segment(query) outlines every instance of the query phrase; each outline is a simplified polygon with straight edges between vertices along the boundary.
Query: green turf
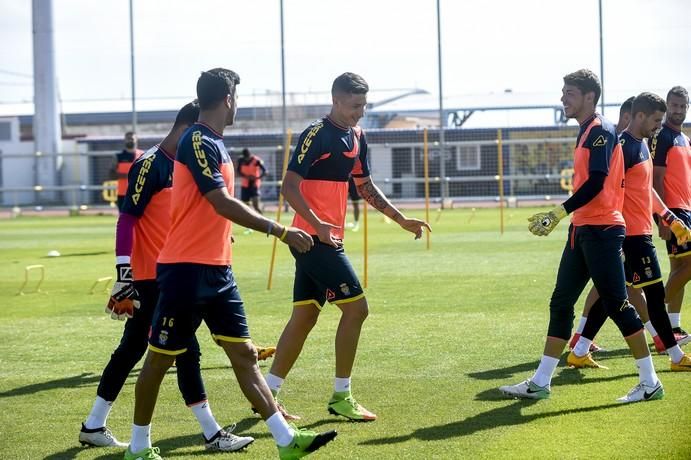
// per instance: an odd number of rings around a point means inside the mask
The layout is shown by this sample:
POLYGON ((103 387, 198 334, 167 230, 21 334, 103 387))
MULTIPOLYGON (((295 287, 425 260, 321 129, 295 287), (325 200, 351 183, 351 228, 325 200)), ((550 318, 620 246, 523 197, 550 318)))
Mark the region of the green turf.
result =
MULTIPOLYGON (((671 374, 666 356, 653 356, 667 393, 664 400, 618 407, 614 401, 637 382, 635 366, 614 326, 608 322, 597 341, 611 350, 599 356, 609 370, 572 370, 559 366, 550 401, 526 402, 504 399, 496 389, 499 385, 516 383, 530 376, 541 353, 548 317, 547 305, 567 227, 564 223, 548 238, 532 237, 525 228, 530 209, 506 210, 506 233, 501 237, 497 210, 456 210, 432 213, 433 234, 431 250, 376 214, 370 214, 368 298, 372 312, 365 325, 353 379, 354 396, 380 418, 371 424, 346 423, 326 413, 333 377, 333 338, 338 319, 337 308, 326 307, 282 393, 289 410, 302 414, 304 427, 339 430, 337 439, 313 457, 325 459, 422 459, 485 458, 624 459, 643 458, 682 459, 691 456, 691 411, 690 392, 691 374, 671 374)), ((100 373, 121 336, 122 324, 102 313, 107 293, 88 293, 96 278, 113 275, 113 217, 23 218, 0 221, 0 458, 96 459, 121 458, 121 452, 111 449, 81 449, 77 442, 78 429, 91 407, 100 373), (47 276, 40 293, 17 296, 25 265, 44 264, 47 276), (62 252, 59 258, 44 257, 52 248, 62 252)), ((246 305, 254 339, 261 344, 275 343, 291 310, 292 260, 285 246, 279 244, 273 289, 266 291, 271 241, 258 232, 247 236, 237 231, 234 268, 246 305)), ((214 414, 222 424, 237 422, 241 432, 258 439, 240 459, 275 459, 276 449, 262 422, 251 414, 224 356, 202 327, 198 333, 203 351, 203 373, 214 414)), ((204 451, 196 421, 179 396, 174 375, 166 376, 155 413, 152 437, 166 458, 221 458, 204 451)), ((107 422, 118 438, 129 440, 136 369, 128 380, 107 422)), ((362 232, 347 234, 346 247, 358 272, 362 273, 362 232)), ((662 256, 664 272, 669 268, 662 256)))

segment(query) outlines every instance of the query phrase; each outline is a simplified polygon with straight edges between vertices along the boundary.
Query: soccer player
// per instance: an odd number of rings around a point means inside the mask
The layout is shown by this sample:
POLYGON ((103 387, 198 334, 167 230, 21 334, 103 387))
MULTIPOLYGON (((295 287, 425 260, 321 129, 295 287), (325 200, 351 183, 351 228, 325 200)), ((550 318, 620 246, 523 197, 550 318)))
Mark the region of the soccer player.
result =
POLYGON ((261 214, 260 203, 260 199, 261 193, 260 189, 261 185, 261 180, 267 173, 264 163, 259 156, 251 154, 248 148, 244 148, 240 159, 238 160, 237 171, 241 178, 241 199, 247 206, 251 204, 256 211, 261 214))
POLYGON ((309 233, 314 240, 314 248, 304 253, 291 249, 296 265, 293 293, 293 308, 291 317, 278 342, 275 360, 265 380, 276 396, 299 355, 310 331, 315 325, 325 301, 336 305, 342 312, 335 340, 336 365, 333 395, 328 403, 328 411, 351 420, 373 421, 377 416, 356 402, 351 393, 351 375, 362 326, 368 314, 368 304, 359 281, 344 251, 343 241, 348 192, 348 178, 352 175, 360 195, 375 208, 418 238, 429 225, 425 221, 405 217, 383 194, 370 179, 367 142, 364 132, 357 124, 364 114, 369 86, 361 76, 351 73, 344 73, 335 79, 332 86, 332 107, 329 115, 312 123, 300 136, 283 182, 282 192, 296 213, 292 224, 309 233))
MULTIPOLYGON (((667 111, 663 127, 648 141, 654 165, 653 178, 653 186, 661 198, 669 207, 687 226, 691 225, 691 149, 688 137, 682 131, 682 125, 686 117, 689 105, 689 96, 687 90, 680 86, 675 86, 668 92, 666 100, 667 111)), ((691 277, 691 245, 679 243, 668 227, 658 221, 659 236, 666 241, 667 252, 670 258, 670 272, 666 286, 666 300, 668 304, 668 313, 677 341, 687 340, 688 333, 681 328, 680 314, 685 286, 691 277)))
MULTIPOLYGON (((664 302, 665 293, 661 272, 652 238, 653 230, 652 213, 657 214, 682 243, 689 238, 689 230, 662 202, 652 188, 652 162, 647 144, 642 140, 649 137, 659 128, 666 109, 665 101, 657 95, 644 92, 637 96, 633 102, 631 122, 618 139, 623 151, 625 170, 625 192, 623 214, 626 224, 626 235, 623 245, 626 278, 632 298, 637 299, 649 320, 643 319, 645 326, 662 345, 671 359, 671 371, 691 371, 691 356, 683 353, 675 339, 664 302), (640 293, 645 291, 645 297, 640 293)), ((602 367, 592 359, 588 350, 594 336, 605 322, 607 315, 599 299, 591 310, 582 335, 566 361, 571 367, 602 367)))
POLYGON ((128 186, 128 173, 134 161, 142 155, 143 151, 137 148, 138 144, 138 139, 136 133, 130 131, 125 133, 124 140, 124 144, 125 148, 120 152, 115 155, 113 169, 117 179, 117 202, 118 210, 121 211, 125 200, 125 196, 128 186))
POLYGON ((300 229, 285 227, 260 215, 233 196, 234 168, 223 142, 223 127, 233 124, 237 109, 236 85, 241 81, 236 73, 226 69, 216 68, 202 73, 197 82, 197 95, 200 108, 199 121, 186 130, 179 142, 173 172, 173 183, 170 210, 172 223, 157 263, 157 281, 160 293, 152 323, 148 352, 135 388, 135 406, 131 440, 124 459, 160 459, 159 448, 152 447, 150 438, 151 422, 161 382, 174 360, 191 347, 197 329, 203 320, 217 343, 222 347, 228 358, 243 393, 265 420, 278 446, 280 458, 298 458, 323 446, 337 435, 335 431, 320 433, 290 427, 279 411, 257 365, 257 352, 251 342, 243 304, 231 267, 231 221, 277 237, 301 254, 314 245, 309 235, 300 229))
POLYGON ((350 199, 353 209, 353 222, 346 225, 350 228, 356 233, 359 229, 359 222, 360 210, 359 203, 361 198, 358 192, 357 187, 351 175, 348 181, 348 195, 350 199))
MULTIPOLYGON (((574 333, 569 343, 569 348, 573 349, 578 341, 585 325, 590 310, 592 306, 599 297, 595 288, 593 286, 587 295, 582 315, 574 333)), ((624 131, 631 121, 631 110, 633 101, 636 96, 632 96, 623 103, 620 108, 618 122, 616 128, 617 135, 624 131)), ((629 299, 636 308, 640 315, 647 315, 647 312, 639 309, 639 305, 635 300, 631 298, 631 293, 629 290, 629 299)), ((597 352, 603 349, 594 342, 591 342, 589 352, 597 352)), ((647 318, 641 318, 646 322, 647 318)))
POLYGON ((608 314, 615 322, 630 347, 639 371, 639 383, 626 395, 618 399, 619 402, 631 402, 663 398, 664 390, 657 376, 643 333, 643 326, 634 309, 627 300, 624 271, 621 256, 625 227, 622 211, 624 194, 623 184, 624 170, 622 150, 617 141, 614 125, 594 111, 601 93, 600 79, 590 70, 582 69, 565 76, 561 99, 565 115, 578 121, 580 129, 574 154, 574 193, 567 201, 548 212, 537 213, 529 218, 529 229, 534 235, 547 236, 562 219, 573 212, 568 239, 562 254, 555 287, 550 302, 550 320, 543 355, 537 370, 531 378, 518 384, 499 387, 500 391, 512 397, 538 399, 548 398, 551 393, 550 383, 562 352, 571 334, 574 316, 574 304, 591 277, 608 314))
MULTIPOLYGON (((169 211, 173 166, 178 141, 183 132, 197 120, 199 109, 197 103, 189 103, 179 111, 172 129, 159 145, 155 146, 138 159, 129 170, 130 180, 116 228, 116 262, 117 280, 106 310, 115 319, 127 319, 120 344, 113 353, 102 374, 93 407, 79 434, 79 440, 82 445, 127 447, 127 444, 119 442, 106 427, 106 421, 111 409, 129 374, 146 351, 149 330, 158 295, 155 277, 156 261, 170 225, 169 211)), ((177 356, 178 385, 185 401, 201 424, 207 449, 229 451, 241 449, 253 441, 252 437, 239 437, 221 428, 213 416, 208 403, 200 371, 200 353, 197 341, 192 340, 187 351, 177 356)))

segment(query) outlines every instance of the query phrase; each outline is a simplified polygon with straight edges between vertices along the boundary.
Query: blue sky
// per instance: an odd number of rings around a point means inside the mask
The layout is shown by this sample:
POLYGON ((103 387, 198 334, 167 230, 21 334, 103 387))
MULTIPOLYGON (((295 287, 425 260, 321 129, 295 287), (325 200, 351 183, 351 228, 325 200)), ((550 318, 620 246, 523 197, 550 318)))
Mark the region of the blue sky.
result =
MULTIPOLYGON (((596 0, 488 0, 478 1, 442 0, 443 78, 447 106, 468 96, 481 101, 483 95, 501 94, 509 88, 523 100, 558 104, 563 74, 587 66, 599 73, 599 43, 596 0)), ((137 96, 139 108, 175 108, 194 95, 194 86, 200 70, 220 66, 234 69, 241 75, 240 100, 249 106, 266 100, 258 96, 280 91, 279 0, 134 0, 137 96)), ((346 70, 362 74, 374 90, 424 88, 437 98, 436 0, 285 0, 287 91, 293 93, 314 92, 314 96, 294 96, 296 102, 328 102, 328 91, 334 77, 346 70)), ((603 0, 605 52, 605 96, 608 102, 620 102, 628 96, 645 90, 663 93, 677 83, 691 88, 691 0, 603 0)), ((130 92, 128 0, 53 0, 58 86, 65 111, 128 109, 130 92)), ((28 109, 16 103, 31 101, 32 45, 31 0, 0 0, 0 115, 28 109)))

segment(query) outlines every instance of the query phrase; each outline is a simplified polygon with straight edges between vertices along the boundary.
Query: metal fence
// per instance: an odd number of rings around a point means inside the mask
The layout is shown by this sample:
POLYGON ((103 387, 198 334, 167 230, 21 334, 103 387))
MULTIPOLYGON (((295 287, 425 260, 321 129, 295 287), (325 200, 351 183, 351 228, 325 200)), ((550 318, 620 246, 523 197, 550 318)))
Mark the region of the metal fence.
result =
MULTIPOLYGON (((394 201, 420 201, 424 199, 425 181, 429 182, 431 199, 440 203, 444 197, 456 202, 496 202, 501 198, 514 203, 523 200, 533 200, 565 196, 569 193, 572 170, 572 157, 575 131, 564 128, 542 130, 447 130, 443 156, 434 129, 428 133, 429 177, 424 177, 423 156, 425 140, 424 130, 381 130, 368 134, 370 163, 374 181, 394 201)), ((5 207, 78 207, 110 206, 115 200, 115 187, 112 171, 115 149, 104 151, 104 144, 97 145, 84 141, 72 151, 57 156, 49 154, 15 154, 7 151, 0 154, 0 175, 3 179, 0 189, 0 203, 5 207), (55 167, 56 179, 53 185, 37 183, 35 171, 46 162, 55 167)), ((230 138, 228 147, 233 158, 237 158, 244 147, 264 160, 268 172, 262 185, 262 198, 265 203, 275 203, 278 199, 284 151, 273 138, 230 138)))

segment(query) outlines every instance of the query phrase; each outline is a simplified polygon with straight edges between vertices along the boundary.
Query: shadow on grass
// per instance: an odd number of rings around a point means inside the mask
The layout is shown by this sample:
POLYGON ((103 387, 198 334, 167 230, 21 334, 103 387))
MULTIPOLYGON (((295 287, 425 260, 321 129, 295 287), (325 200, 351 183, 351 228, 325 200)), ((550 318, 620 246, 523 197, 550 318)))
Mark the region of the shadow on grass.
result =
MULTIPOLYGON (((96 374, 89 372, 85 372, 80 374, 19 387, 8 390, 0 393, 0 398, 28 395, 60 388, 77 388, 87 386, 96 386, 100 382, 101 374, 96 374)), ((128 374, 128 379, 135 379, 135 381, 127 381, 124 385, 133 385, 140 372, 141 368, 135 368, 128 374)), ((216 366, 202 367, 202 371, 207 370, 231 370, 230 365, 224 366, 216 366)), ((166 373, 166 376, 175 375, 177 371, 173 365, 166 373)))
MULTIPOLYGON (((484 370, 486 371, 472 372, 467 374, 469 377, 480 380, 495 380, 512 378, 519 374, 534 372, 537 368, 540 360, 536 360, 515 365, 503 368, 484 370)), ((609 359, 624 357, 629 357, 633 358, 628 348, 624 348, 614 350, 600 351, 593 355, 596 361, 605 361, 609 359)), ((566 360, 568 352, 561 355, 558 369, 562 368, 569 369, 566 365, 566 360)))
POLYGON ((81 373, 81 374, 33 384, 15 388, 4 392, 0 392, 0 398, 33 394, 43 391, 47 391, 59 388, 73 388, 96 384, 100 381, 100 376, 92 373, 81 373))
MULTIPOLYGON (((520 425, 544 418, 557 417, 571 414, 584 413, 611 409, 622 405, 617 403, 612 403, 586 407, 524 415, 522 410, 539 402, 538 400, 519 400, 510 404, 475 415, 462 420, 446 424, 420 428, 406 435, 368 440, 361 443, 363 445, 383 445, 400 443, 413 439, 425 441, 437 441, 471 435, 477 432, 499 428, 520 425)), ((484 392, 477 396, 486 398, 484 392)))
MULTIPOLYGON (((165 458, 172 458, 176 457, 185 458, 205 455, 209 455, 209 451, 204 448, 203 440, 201 434, 194 434, 167 438, 159 440, 154 440, 154 445, 159 447, 165 458), (197 446, 200 448, 192 452, 186 451, 176 453, 176 449, 186 448, 197 446)), ((257 417, 248 417, 238 422, 233 430, 234 433, 244 436, 251 436, 257 439, 271 437, 265 429, 263 433, 251 433, 247 431, 257 425, 262 420, 257 417)), ((98 448, 82 447, 73 447, 63 451, 55 453, 45 457, 45 460, 53 460, 74 459, 82 450, 89 449, 102 450, 98 448)), ((123 450, 112 448, 103 448, 103 455, 94 458, 98 460, 122 459, 123 455, 123 450)), ((247 450, 232 454, 233 456, 240 455, 247 450)), ((227 429, 233 426, 227 426, 223 429, 227 429)), ((157 423, 154 419, 153 424, 157 423)))

